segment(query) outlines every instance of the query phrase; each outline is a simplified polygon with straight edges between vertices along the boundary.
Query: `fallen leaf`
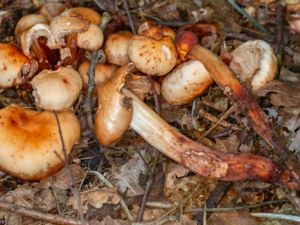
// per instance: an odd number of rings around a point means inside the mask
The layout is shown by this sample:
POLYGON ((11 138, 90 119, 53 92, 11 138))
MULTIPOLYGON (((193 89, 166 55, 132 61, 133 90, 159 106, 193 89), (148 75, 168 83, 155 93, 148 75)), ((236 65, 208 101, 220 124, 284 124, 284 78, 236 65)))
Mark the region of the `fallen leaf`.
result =
POLYGON ((258 220, 249 214, 249 212, 240 210, 239 211, 225 212, 217 212, 213 213, 209 220, 207 224, 210 225, 256 225, 258 224, 258 220))
MULTIPOLYGON (((146 169, 144 161, 138 153, 135 153, 133 157, 126 163, 122 165, 119 169, 119 173, 114 174, 118 181, 117 182, 117 186, 119 187, 119 191, 122 193, 126 192, 127 196, 135 196, 142 195, 144 192, 143 186, 142 188, 139 183, 139 179, 140 175, 146 172, 146 169)), ((144 151, 141 151, 141 154, 144 155, 144 151)))
MULTIPOLYGON (((51 187, 51 180, 49 179, 52 179, 52 183, 53 187, 58 189, 63 190, 69 189, 72 185, 72 181, 70 177, 69 173, 66 167, 60 171, 56 174, 52 176, 42 180, 39 185, 40 188, 46 188, 44 189, 51 187)), ((80 183, 84 176, 84 173, 80 165, 76 164, 71 164, 69 166, 73 176, 75 184, 80 183)))
MULTIPOLYGON (((84 192, 80 194, 81 201, 83 206, 83 212, 86 213, 88 209, 88 205, 90 205, 98 209, 102 208, 104 204, 110 204, 114 205, 119 204, 120 200, 120 196, 116 193, 116 190, 110 189, 111 190, 105 189, 107 190, 92 191, 84 192)), ((68 200, 67 205, 72 207, 74 209, 78 210, 77 204, 77 200, 76 196, 72 195, 68 200)))

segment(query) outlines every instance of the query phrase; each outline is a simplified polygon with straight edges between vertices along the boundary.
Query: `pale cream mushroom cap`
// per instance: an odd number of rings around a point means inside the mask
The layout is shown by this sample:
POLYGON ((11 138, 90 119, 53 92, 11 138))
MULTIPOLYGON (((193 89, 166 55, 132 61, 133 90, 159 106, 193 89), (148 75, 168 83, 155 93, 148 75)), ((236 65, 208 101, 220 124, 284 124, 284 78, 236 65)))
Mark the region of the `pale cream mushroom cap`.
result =
MULTIPOLYGON (((117 69, 117 66, 110 64, 97 63, 95 67, 95 75, 94 73, 95 78, 95 82, 96 86, 103 83, 109 79, 113 76, 117 69)), ((90 62, 86 61, 85 61, 81 63, 78 69, 78 71, 81 77, 83 84, 84 89, 86 89, 88 84, 89 77, 88 76, 88 71, 90 66, 90 62)))
POLYGON ((17 23, 15 29, 15 34, 17 41, 20 41, 20 37, 22 33, 30 28, 34 25, 38 23, 47 23, 49 22, 47 18, 45 16, 38 14, 30 14, 22 17, 17 23))
POLYGON ((82 82, 80 76, 77 71, 76 71, 70 67, 60 67, 59 69, 54 71, 50 70, 43 70, 32 79, 31 83, 34 90, 33 94, 35 101, 36 106, 43 109, 48 110, 55 110, 59 111, 64 110, 70 108, 78 97, 82 88, 82 82))
POLYGON ((62 46, 65 46, 65 42, 64 37, 65 35, 73 33, 78 33, 87 31, 90 25, 90 22, 86 20, 83 20, 77 17, 58 16, 54 18, 53 19, 50 24, 50 29, 55 41, 57 46, 52 46, 52 48, 58 48, 62 46))
POLYGON ((31 63, 30 62, 30 60, 23 54, 21 50, 17 49, 14 45, 7 43, 0 43, 0 88, 9 88, 16 85, 20 84, 21 80, 21 70, 23 65, 31 63))
POLYGON ((255 90, 265 85, 268 81, 273 80, 276 74, 277 70, 277 60, 272 48, 267 42, 260 40, 255 40, 253 41, 248 41, 242 44, 231 53, 232 57, 230 64, 230 68, 237 74, 241 81, 250 83, 253 90, 255 90))
POLYGON ((51 3, 47 3, 41 6, 40 10, 39 11, 40 14, 44 16, 50 21, 56 16, 59 14, 59 11, 63 5, 62 3, 57 3, 53 2, 51 3))
POLYGON ((130 32, 126 31, 120 31, 122 32, 114 33, 108 36, 106 41, 104 45, 104 50, 107 57, 108 62, 113 64, 120 65, 125 65, 129 63, 128 50, 129 42, 133 35, 130 32))
MULTIPOLYGON (((54 113, 49 111, 39 112, 26 109, 16 105, 12 105, 0 110, 0 169, 16 177, 26 180, 38 180, 51 175, 60 169, 64 166, 64 157, 61 140, 59 135, 57 122, 54 113)), ((72 146, 79 141, 80 135, 80 127, 79 122, 73 112, 61 112, 57 114, 60 124, 67 155, 71 152, 72 146)))
POLYGON ((20 39, 21 45, 23 52, 26 56, 31 57, 31 53, 30 50, 32 45, 34 41, 40 37, 45 37, 47 40, 47 45, 51 46, 55 45, 54 39, 51 33, 50 28, 48 24, 43 24, 40 23, 33 25, 31 28, 23 32, 20 39))
POLYGON ((209 73, 201 62, 197 60, 191 60, 182 64, 164 78, 161 88, 161 92, 164 98, 169 104, 176 105, 181 105, 189 103, 196 97, 204 92, 213 82, 213 81, 209 73))
POLYGON ((81 18, 85 20, 87 20, 94 24, 99 25, 101 21, 101 16, 99 13, 92 9, 84 7, 75 7, 64 11, 61 15, 66 16, 77 17, 81 18))
POLYGON ((135 67, 142 72, 148 75, 157 76, 161 76, 166 74, 170 72, 174 67, 176 63, 177 57, 178 55, 176 47, 173 41, 170 37, 165 37, 161 40, 155 40, 151 38, 144 36, 138 35, 134 35, 131 39, 129 43, 128 56, 129 54, 130 61, 134 63, 135 67))
POLYGON ((99 26, 95 25, 96 24, 91 23, 87 30, 84 32, 82 32, 78 33, 77 42, 78 47, 81 48, 85 49, 89 51, 93 51, 98 49, 102 46, 104 38, 103 33, 99 26))

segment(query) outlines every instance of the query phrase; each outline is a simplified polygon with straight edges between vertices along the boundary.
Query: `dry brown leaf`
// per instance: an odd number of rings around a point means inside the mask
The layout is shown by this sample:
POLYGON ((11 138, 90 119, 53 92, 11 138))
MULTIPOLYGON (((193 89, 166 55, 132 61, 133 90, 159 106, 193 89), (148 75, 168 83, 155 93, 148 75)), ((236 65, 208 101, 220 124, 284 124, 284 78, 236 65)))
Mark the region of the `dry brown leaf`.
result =
MULTIPOLYGON (((153 221, 158 219, 162 216, 165 211, 164 209, 154 208, 145 208, 143 216, 143 221, 147 222, 148 221, 153 221)), ((140 208, 139 205, 133 205, 131 211, 133 216, 136 218, 140 208)))
POLYGON ((240 145, 240 140, 237 135, 234 134, 225 139, 221 139, 217 138, 216 141, 216 145, 215 143, 214 147, 216 150, 231 153, 237 153, 240 145))
MULTIPOLYGON (((140 175, 146 172, 146 169, 144 161, 138 153, 136 153, 128 162, 124 164, 119 168, 119 172, 114 174, 118 181, 117 182, 117 186, 119 187, 119 191, 122 193, 126 192, 127 196, 136 196, 141 195, 144 193, 144 189, 140 186, 139 181, 139 179, 140 175)), ((141 152, 142 156, 144 154, 142 150, 141 152)))
MULTIPOLYGON (((41 181, 39 185, 40 188, 46 188, 44 189, 51 187, 51 184, 50 179, 52 179, 52 183, 53 187, 58 189, 63 190, 69 189, 72 185, 72 182, 67 169, 66 167, 52 177, 49 177, 41 181)), ((75 184, 80 183, 84 176, 84 173, 80 165, 76 164, 72 164, 68 166, 70 167, 74 180, 75 184)))
POLYGON ((55 196, 54 196, 52 191, 48 189, 43 189, 35 198, 35 203, 36 207, 44 211, 49 211, 55 208, 56 207, 56 203, 55 196))
MULTIPOLYGON (((86 213, 88 209, 88 205, 93 206, 93 207, 98 209, 102 208, 104 204, 110 204, 114 205, 119 204, 120 200, 120 196, 117 194, 115 189, 107 189, 105 190, 95 191, 91 191, 85 192, 80 194, 81 200, 83 207, 83 212, 86 213)), ((77 210, 77 200, 76 196, 73 196, 68 199, 67 205, 72 207, 72 208, 77 210)))
POLYGON ((258 220, 250 215, 249 212, 245 211, 233 211, 231 212, 217 212, 213 213, 207 224, 210 225, 256 225, 258 224, 258 220))
POLYGON ((271 93, 271 103, 276 106, 278 106, 291 107, 300 105, 300 92, 299 83, 295 83, 291 84, 285 83, 275 80, 269 82, 264 86, 258 90, 254 93, 258 96, 265 96, 270 93, 271 93))

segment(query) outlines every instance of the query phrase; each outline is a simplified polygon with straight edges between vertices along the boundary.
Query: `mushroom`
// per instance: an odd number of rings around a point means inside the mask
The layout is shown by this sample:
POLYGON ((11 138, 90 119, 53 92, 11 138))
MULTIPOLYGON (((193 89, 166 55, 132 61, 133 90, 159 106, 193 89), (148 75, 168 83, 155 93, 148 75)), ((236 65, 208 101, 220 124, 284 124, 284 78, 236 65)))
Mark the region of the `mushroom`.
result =
POLYGON ((120 65, 125 65, 129 63, 128 50, 129 42, 133 35, 130 32, 126 31, 120 31, 122 32, 114 33, 108 36, 106 41, 104 45, 104 49, 108 62, 113 64, 120 65))
MULTIPOLYGON (((111 77, 113 76, 117 69, 117 66, 109 64, 97 63, 95 67, 95 84, 98 85, 105 82, 106 81, 111 77)), ((88 85, 88 79, 89 79, 88 75, 88 71, 90 66, 90 62, 86 61, 85 61, 81 63, 78 69, 78 71, 81 77, 83 84, 84 89, 86 89, 88 85)))
POLYGON ((77 17, 81 19, 87 20, 92 23, 96 25, 99 25, 101 21, 101 16, 99 13, 92 9, 84 7, 75 7, 64 11, 64 12, 61 13, 62 16, 75 17, 77 17))
POLYGON ((47 24, 49 22, 47 18, 45 16, 37 14, 30 14, 22 17, 17 23, 15 29, 15 36, 18 42, 20 41, 21 34, 25 31, 32 27, 34 25, 40 23, 45 23, 47 24))
POLYGON ((44 16, 50 21, 55 17, 61 13, 64 10, 65 6, 64 4, 60 3, 50 2, 52 3, 47 3, 41 6, 40 10, 39 8, 39 13, 44 16))
POLYGON ((277 60, 271 46, 267 42, 260 40, 256 40, 254 41, 248 41, 242 44, 232 52, 231 51, 232 59, 230 63, 230 67, 238 76, 241 81, 246 83, 250 83, 253 90, 256 90, 265 85, 268 81, 273 80, 276 74, 277 70, 277 60))
MULTIPOLYGON (((26 180, 38 180, 51 175, 56 172, 64 166, 65 162, 64 154, 62 149, 62 145, 58 129, 58 125, 54 113, 46 111, 40 112, 29 110, 17 105, 12 105, 0 110, 0 169, 16 177, 26 180)), ((67 156, 71 152, 72 146, 80 139, 80 129, 79 122, 73 112, 61 112, 57 114, 60 124, 67 156)))
POLYGON ((176 63, 178 54, 171 32, 165 32, 165 29, 155 29, 143 24, 140 26, 144 28, 139 28, 140 33, 147 35, 136 35, 131 38, 128 49, 128 54, 130 61, 134 63, 135 67, 142 72, 148 75, 157 76, 161 76, 166 74, 170 72, 174 67, 176 63), (146 32, 147 28, 149 28, 150 32, 146 32), (151 32, 154 30, 156 32, 151 32))
POLYGON ((59 48, 65 45, 65 36, 69 34, 76 33, 77 35, 77 46, 84 49, 91 51, 99 49, 103 43, 103 33, 101 29, 96 25, 78 17, 62 16, 57 16, 51 21, 50 26, 51 33, 52 33, 57 46, 51 46, 54 48, 59 48))
POLYGON ((12 44, 6 43, 0 43, 0 88, 8 88, 21 84, 22 67, 27 64, 28 65, 30 64, 30 60, 18 49, 12 44))
POLYGON ((82 82, 80 76, 77 71, 76 71, 70 67, 60 67, 59 69, 54 71, 50 70, 43 70, 32 79, 31 83, 34 90, 33 94, 36 106, 43 109, 48 110, 55 110, 59 111, 64 110, 70 108, 78 97, 82 88, 82 82))
POLYGON ((99 85, 97 89, 98 93, 98 107, 95 118, 95 130, 96 136, 101 145, 109 146, 119 141, 123 134, 127 129, 130 123, 132 116, 132 108, 131 103, 128 98, 121 93, 121 88, 125 85, 125 81, 126 77, 133 69, 131 63, 130 66, 124 66, 117 70, 117 72, 113 75, 113 79, 108 80, 106 83, 99 85))
POLYGON ((129 119, 129 126, 140 135, 151 145, 172 159, 199 175, 215 179, 231 181, 247 179, 256 179, 268 182, 274 182, 282 184, 294 189, 300 189, 300 183, 290 170, 285 169, 268 159, 261 157, 249 154, 234 155, 216 151, 210 148, 192 141, 180 133, 168 124, 134 94, 124 86, 124 78, 129 74, 132 69, 130 64, 127 66, 123 66, 117 71, 117 75, 112 77, 98 92, 100 105, 97 112, 95 124, 96 126, 96 132, 102 132, 103 136, 97 135, 98 140, 107 144, 111 144, 120 139, 120 135, 127 129, 129 119), (112 134, 118 126, 123 127, 119 131, 116 139, 110 143, 112 134), (123 108, 123 114, 119 113, 123 108), (123 116, 125 114, 126 124, 123 116), (101 124, 99 121, 102 117, 101 124))
POLYGON ((197 60, 191 60, 182 64, 169 74, 163 79, 161 88, 161 92, 164 98, 169 104, 176 105, 181 105, 189 103, 196 97, 204 92, 213 82, 213 81, 209 73, 201 62, 197 60))

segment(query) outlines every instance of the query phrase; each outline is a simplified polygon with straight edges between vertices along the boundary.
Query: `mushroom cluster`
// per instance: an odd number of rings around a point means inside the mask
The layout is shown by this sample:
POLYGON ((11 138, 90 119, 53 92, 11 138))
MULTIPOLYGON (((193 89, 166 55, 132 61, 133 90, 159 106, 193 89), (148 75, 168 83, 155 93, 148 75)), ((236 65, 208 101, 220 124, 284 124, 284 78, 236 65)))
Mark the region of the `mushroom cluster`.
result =
POLYGON ((99 51, 103 44, 104 57, 95 64, 94 77, 96 88, 94 93, 98 100, 98 106, 95 115, 95 134, 100 144, 106 146, 114 145, 119 141, 128 128, 133 129, 149 143, 172 159, 200 175, 223 180, 259 179, 270 182, 274 181, 296 189, 300 188, 292 173, 267 159, 252 155, 235 155, 218 152, 193 141, 178 132, 155 113, 143 100, 154 92, 161 94, 165 101, 173 105, 183 105, 191 103, 196 97, 204 93, 209 86, 215 81, 224 91, 229 89, 230 95, 243 106, 250 102, 248 117, 255 124, 257 119, 266 123, 253 128, 272 146, 273 134, 265 135, 261 127, 267 129, 269 125, 264 119, 263 114, 247 90, 240 82, 251 83, 253 91, 275 77, 277 62, 270 46, 262 41, 247 42, 232 52, 232 59, 229 66, 217 58, 213 53, 197 44, 198 39, 193 32, 181 30, 179 34, 168 27, 159 26, 150 21, 146 21, 139 26, 137 36, 127 31, 121 31, 105 36, 101 27, 102 16, 92 9, 80 7, 66 9, 65 5, 57 3, 48 3, 41 7, 38 14, 33 14, 22 17, 17 24, 15 33, 19 48, 11 44, 0 44, 0 60, 4 66, 0 66, 0 88, 18 87, 24 83, 29 84, 37 111, 29 110, 17 105, 8 106, 0 111, 0 169, 22 179, 30 180, 41 179, 54 173, 64 165, 64 156, 60 140, 64 139, 67 157, 73 146, 80 138, 80 126, 72 107, 82 93, 88 89, 92 64, 85 53, 99 51), (246 57, 258 57, 254 63, 249 63, 246 57), (32 71, 33 62, 37 63, 37 69, 32 71), (270 60, 273 64, 272 68, 265 65, 270 60), (224 72, 224 77, 220 77, 220 67, 224 72), (272 170, 280 171, 273 175, 272 170), (247 101, 240 98, 241 94, 247 101), (254 78, 249 78, 255 73, 254 78))

